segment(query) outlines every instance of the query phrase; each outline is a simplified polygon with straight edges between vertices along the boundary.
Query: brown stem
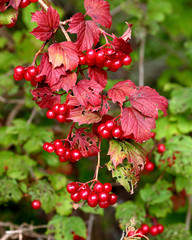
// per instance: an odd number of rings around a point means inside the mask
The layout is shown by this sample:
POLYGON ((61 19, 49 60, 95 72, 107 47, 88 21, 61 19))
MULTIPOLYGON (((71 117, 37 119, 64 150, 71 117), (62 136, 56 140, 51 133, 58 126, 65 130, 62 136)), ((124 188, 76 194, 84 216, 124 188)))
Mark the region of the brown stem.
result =
POLYGON ((186 218, 186 230, 189 230, 190 228, 191 219, 192 213, 192 195, 189 195, 188 198, 188 208, 186 218))
POLYGON ((71 41, 71 40, 67 32, 63 26, 61 22, 60 22, 59 26, 64 35, 67 40, 67 41, 71 41))
POLYGON ((141 39, 140 43, 140 47, 139 62, 139 86, 144 86, 144 61, 145 45, 145 36, 141 39))
POLYGON ((37 112, 37 109, 34 107, 29 118, 27 122, 28 125, 31 124, 37 112))

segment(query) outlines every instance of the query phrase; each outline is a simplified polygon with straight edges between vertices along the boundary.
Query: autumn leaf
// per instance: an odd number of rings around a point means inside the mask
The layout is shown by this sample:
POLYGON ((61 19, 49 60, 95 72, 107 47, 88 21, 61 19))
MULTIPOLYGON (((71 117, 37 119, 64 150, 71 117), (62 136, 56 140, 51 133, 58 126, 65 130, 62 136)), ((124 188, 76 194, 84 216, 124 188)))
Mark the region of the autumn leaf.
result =
POLYGON ((106 96, 102 95, 102 99, 101 108, 100 112, 101 116, 106 115, 110 109, 110 105, 106 96))
POLYGON ((16 21, 18 16, 18 11, 12 8, 8 8, 5 12, 0 12, 0 25, 8 25, 14 21, 16 21))
POLYGON ((120 141, 112 139, 112 140, 109 141, 109 150, 107 155, 110 155, 110 160, 113 164, 115 168, 116 169, 119 164, 122 164, 123 166, 123 162, 126 158, 127 159, 127 163, 131 163, 133 167, 135 174, 137 176, 144 167, 144 164, 146 157, 144 150, 140 145, 136 143, 132 140, 126 141, 127 140, 120 141))
POLYGON ((89 72, 89 77, 90 79, 95 81, 100 84, 104 89, 107 83, 108 78, 107 73, 106 71, 102 69, 95 66, 93 67, 89 67, 88 74, 89 72))
POLYGON ((0 2, 0 12, 5 12, 5 11, 7 8, 6 4, 4 3, 6 2, 2 2, 1 4, 0 2))
POLYGON ((164 111, 163 112, 165 116, 167 113, 168 102, 166 98, 162 96, 159 95, 159 93, 147 86, 143 86, 145 87, 139 87, 132 92, 130 96, 129 100, 132 106, 139 111, 144 115, 148 117, 158 118, 158 110, 164 111))
POLYGON ((72 147, 75 148, 75 147, 79 149, 80 150, 83 157, 88 157, 97 155, 98 152, 100 152, 100 150, 98 146, 97 147, 98 141, 98 137, 93 133, 92 132, 88 133, 86 128, 80 128, 76 130, 75 134, 72 135, 73 140, 70 142, 72 147))
POLYGON ((12 6, 14 9, 18 10, 19 8, 19 6, 21 2, 21 0, 10 0, 9 2, 9 6, 12 6))
POLYGON ((40 72, 38 76, 46 76, 46 80, 45 81, 50 87, 51 88, 58 84, 61 77, 62 76, 66 76, 65 68, 64 66, 53 68, 52 64, 49 62, 49 58, 47 53, 44 53, 44 54, 41 60, 40 68, 40 72))
POLYGON ((76 122, 80 124, 78 125, 86 124, 90 124, 99 122, 101 119, 101 118, 97 113, 90 111, 83 107, 79 107, 77 108, 76 108, 70 111, 70 113, 68 117, 68 119, 74 121, 72 122, 76 122))
POLYGON ((111 43, 114 48, 116 51, 116 52, 120 51, 126 54, 130 54, 132 52, 132 48, 129 42, 125 41, 124 39, 120 37, 121 38, 117 38, 113 33, 113 41, 111 43))
POLYGON ((52 64, 55 69, 55 67, 59 67, 63 64, 65 66, 65 70, 73 70, 77 67, 79 63, 78 50, 76 46, 73 42, 69 42, 65 41, 66 42, 56 43, 51 45, 48 49, 49 56, 49 60, 52 64))
POLYGON ((101 98, 100 93, 103 89, 103 87, 95 81, 91 80, 84 79, 84 80, 79 81, 77 85, 73 88, 73 91, 74 95, 79 103, 83 106, 87 108, 88 108, 89 104, 93 106, 97 106, 101 104, 101 98))
POLYGON ((75 43, 80 51, 83 51, 92 48, 93 44, 94 46, 98 43, 100 35, 100 31, 96 23, 90 20, 85 21, 84 17, 82 13, 76 13, 70 20, 69 27, 67 31, 71 33, 73 33, 77 34, 77 39, 75 43))
POLYGON ((127 21, 126 23, 128 27, 128 28, 125 32, 121 37, 124 41, 127 41, 131 39, 131 30, 132 24, 129 24, 127 21))
POLYGON ((110 12, 110 6, 108 2, 107 1, 99 0, 84 0, 84 4, 86 12, 87 16, 88 15, 96 22, 107 28, 110 28, 112 23, 112 18, 110 12))
POLYGON ((115 102, 119 102, 119 103, 123 104, 123 103, 126 99, 126 97, 129 97, 132 92, 133 92, 136 87, 134 83, 133 82, 129 80, 124 80, 126 81, 121 81, 114 85, 108 92, 108 96, 115 104, 115 102))
POLYGON ((72 72, 68 71, 67 73, 66 71, 66 76, 61 76, 59 80, 56 84, 52 86, 52 91, 59 91, 61 89, 65 90, 67 92, 72 89, 75 85, 77 80, 77 74, 74 72, 72 72))
POLYGON ((36 37, 35 38, 40 40, 43 41, 49 40, 53 35, 59 26, 60 18, 58 12, 50 6, 47 11, 47 12, 42 11, 44 10, 38 11, 37 11, 34 13, 32 13, 32 22, 37 22, 38 27, 34 28, 32 32, 30 33, 32 34, 36 37))
POLYGON ((38 88, 30 91, 32 92, 33 97, 32 101, 33 100, 37 103, 39 107, 43 109, 46 108, 51 109, 55 103, 60 103, 61 100, 60 95, 54 95, 48 87, 44 87, 42 88, 38 88))
POLYGON ((127 107, 129 108, 123 108, 121 119, 121 123, 122 129, 124 133, 124 137, 128 136, 132 134, 133 134, 134 138, 135 141, 141 143, 150 139, 151 137, 151 129, 153 129, 156 127, 155 123, 155 119, 153 118, 148 117, 144 116, 138 111, 132 107, 127 107))

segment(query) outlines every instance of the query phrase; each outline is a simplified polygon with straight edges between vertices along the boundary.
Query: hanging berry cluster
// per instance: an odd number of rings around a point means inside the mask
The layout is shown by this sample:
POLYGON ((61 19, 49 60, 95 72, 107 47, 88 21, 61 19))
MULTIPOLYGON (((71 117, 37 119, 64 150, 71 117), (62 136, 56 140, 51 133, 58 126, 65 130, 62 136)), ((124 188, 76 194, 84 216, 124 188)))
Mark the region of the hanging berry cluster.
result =
POLYGON ((24 78, 32 83, 34 87, 31 92, 34 100, 40 108, 48 110, 46 114, 47 118, 58 120, 61 124, 72 122, 68 136, 64 139, 57 139, 49 143, 44 143, 43 148, 46 152, 58 154, 60 162, 69 161, 73 162, 96 155, 98 160, 93 179, 88 182, 91 186, 86 183, 68 183, 67 190, 71 195, 71 199, 76 203, 82 200, 92 207, 98 206, 105 208, 116 203, 118 197, 111 192, 111 187, 110 183, 101 184, 98 179, 101 159, 101 146, 102 138, 108 139, 109 145, 108 154, 110 158, 106 163, 107 168, 122 186, 132 193, 141 172, 145 167, 146 155, 139 143, 151 139, 151 130, 155 128, 155 121, 159 116, 158 109, 166 115, 168 103, 166 99, 149 87, 138 87, 129 79, 116 83, 110 90, 104 91, 108 81, 108 72, 115 72, 124 66, 130 65, 132 48, 129 42, 131 38, 131 29, 132 25, 127 23, 127 29, 122 36, 118 37, 105 31, 101 27, 110 29, 112 22, 109 2, 102 0, 84 0, 85 14, 77 13, 70 18, 62 22, 57 11, 43 1, 37 1, 42 5, 43 9, 32 14, 32 21, 37 22, 37 26, 31 33, 37 39, 44 42, 35 56, 32 66, 25 68, 19 66, 14 69, 14 79, 20 81, 24 78), (112 102, 119 108, 120 115, 116 116, 108 115, 112 102), (67 41, 56 42, 54 37, 61 30, 67 41), (105 44, 96 48, 102 35, 105 40, 105 44), (76 41, 72 43, 70 34, 76 34, 76 41), (41 55, 40 64, 37 68, 36 61, 41 55), (65 102, 61 101, 63 95, 67 96, 65 102), (86 20, 87 15, 93 20, 86 20), (49 44, 47 53, 44 49, 49 44))

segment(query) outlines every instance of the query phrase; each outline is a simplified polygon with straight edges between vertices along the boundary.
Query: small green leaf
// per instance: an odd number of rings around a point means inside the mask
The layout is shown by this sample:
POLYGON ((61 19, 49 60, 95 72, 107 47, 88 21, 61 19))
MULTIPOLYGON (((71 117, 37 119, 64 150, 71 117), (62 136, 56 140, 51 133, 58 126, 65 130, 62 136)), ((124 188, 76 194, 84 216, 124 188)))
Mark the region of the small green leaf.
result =
POLYGON ((92 208, 87 205, 85 205, 81 208, 79 209, 83 211, 83 212, 90 213, 103 216, 104 214, 104 210, 101 208, 92 208))
POLYGON ((62 174, 58 174, 60 173, 56 174, 49 175, 49 179, 51 182, 51 184, 56 191, 59 190, 60 190, 67 185, 67 178, 62 174))

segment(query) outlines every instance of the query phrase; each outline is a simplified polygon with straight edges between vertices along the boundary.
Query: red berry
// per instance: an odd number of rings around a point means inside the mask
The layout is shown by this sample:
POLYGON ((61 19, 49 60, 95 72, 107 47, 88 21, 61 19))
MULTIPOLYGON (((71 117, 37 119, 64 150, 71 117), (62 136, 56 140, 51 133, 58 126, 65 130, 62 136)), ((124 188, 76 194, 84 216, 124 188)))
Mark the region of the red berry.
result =
POLYGON ((90 60, 86 59, 88 67, 89 66, 94 66, 95 64, 95 60, 93 59, 94 60, 90 60))
POLYGON ((54 145, 49 143, 49 144, 47 148, 47 152, 51 153, 55 151, 55 146, 54 145))
POLYGON ((144 235, 147 235, 149 233, 150 227, 146 224, 142 224, 141 226, 141 230, 142 230, 144 235))
POLYGON ((86 57, 87 56, 83 55, 79 57, 79 64, 82 65, 86 65, 87 61, 86 62, 86 57))
POLYGON ((110 68, 112 64, 112 60, 111 59, 107 59, 104 63, 104 66, 108 68, 110 68))
POLYGON ((100 135, 101 133, 101 131, 105 128, 105 124, 103 123, 99 125, 97 129, 97 131, 100 135))
POLYGON ((74 162, 75 162, 81 159, 82 156, 80 150, 78 149, 73 149, 71 152, 71 160, 69 161, 74 162))
POLYGON ((59 114, 60 115, 56 115, 56 117, 55 117, 57 121, 60 121, 58 122, 62 123, 66 122, 66 116, 65 115, 59 114))
POLYGON ((114 59, 112 62, 110 69, 110 71, 115 72, 120 68, 122 67, 122 65, 121 60, 117 59, 114 59))
POLYGON ((134 236, 135 235, 135 231, 129 231, 127 236, 129 237, 130 236, 134 236))
POLYGON ((90 190, 89 185, 85 183, 86 184, 82 184, 79 189, 82 190, 90 190))
POLYGON ((38 2, 38 0, 30 0, 31 4, 32 3, 38 2))
POLYGON ((166 150, 166 148, 164 144, 159 144, 157 147, 157 151, 160 153, 164 153, 166 150))
POLYGON ((156 226, 151 226, 150 231, 149 231, 152 236, 155 236, 159 234, 158 227, 156 226))
POLYGON ((48 110, 46 114, 47 118, 50 119, 54 119, 56 116, 55 112, 52 110, 48 110))
POLYGON ((117 195, 113 193, 109 195, 109 201, 111 205, 115 204, 117 201, 117 195))
POLYGON ((25 70, 24 77, 26 81, 31 81, 32 80, 32 76, 26 71, 25 70))
POLYGON ((100 135, 102 136, 100 137, 106 138, 110 138, 111 136, 111 132, 105 128, 104 127, 101 131, 100 135))
POLYGON ((96 206, 98 203, 98 195, 95 193, 91 193, 90 195, 89 193, 88 200, 87 201, 89 206, 92 207, 96 207, 96 206))
POLYGON ((37 209, 41 208, 41 202, 39 200, 36 200, 32 201, 31 205, 33 209, 37 209))
POLYGON ((42 76, 35 76, 34 80, 37 82, 42 82, 44 79, 44 77, 42 76))
POLYGON ((31 83, 32 86, 36 87, 37 83, 38 82, 34 82, 36 81, 32 78, 31 83))
POLYGON ((27 70, 28 74, 32 77, 35 77, 37 74, 37 70, 35 66, 31 66, 27 68, 27 70))
POLYGON ((149 163, 148 161, 145 165, 145 170, 150 172, 154 170, 155 166, 154 163, 149 161, 149 163))
POLYGON ((81 199, 86 200, 88 199, 89 194, 89 190, 83 189, 81 189, 79 193, 81 198, 81 199))
POLYGON ((110 120, 109 120, 105 122, 105 129, 109 130, 107 131, 111 131, 116 127, 116 123, 114 121, 110 120))
POLYGON ((58 103, 57 103, 53 106, 52 110, 57 114, 59 114, 59 110, 58 112, 60 104, 58 103))
POLYGON ((106 51, 100 50, 96 52, 96 58, 95 56, 96 60, 96 64, 103 64, 105 61, 105 52, 106 51))
POLYGON ((18 75, 14 73, 14 75, 13 76, 16 81, 21 81, 23 79, 23 75, 18 75))
POLYGON ((78 191, 79 187, 79 186, 76 182, 72 182, 72 183, 67 184, 67 189, 68 193, 73 194, 71 193, 76 193, 78 191))
POLYGON ((58 107, 58 113, 63 115, 64 114, 66 113, 67 109, 67 105, 63 104, 60 104, 58 107))
POLYGON ((25 71, 24 67, 20 66, 16 66, 18 67, 15 67, 14 72, 16 75, 22 75, 23 76, 25 71))
POLYGON ((160 224, 157 225, 157 226, 159 234, 163 233, 164 229, 164 226, 160 224))
POLYGON ((104 183, 103 186, 104 191, 109 193, 109 191, 110 193, 112 189, 112 185, 109 183, 104 183))
POLYGON ((142 238, 142 237, 144 234, 142 230, 140 229, 139 228, 136 232, 137 236, 142 238))
POLYGON ((64 154, 63 155, 65 159, 70 160, 71 158, 71 150, 68 148, 66 148, 64 154))
POLYGON ((62 141, 60 139, 56 139, 53 143, 55 147, 56 148, 64 146, 63 145, 62 141))
POLYGON ((50 143, 49 142, 45 142, 43 145, 43 150, 46 151, 47 151, 48 147, 50 143))
POLYGON ((123 65, 127 66, 131 64, 132 60, 130 56, 129 55, 125 55, 122 59, 121 61, 123 65))
POLYGON ((113 137, 118 138, 120 138, 122 135, 122 130, 121 126, 118 126, 114 128, 112 132, 113 137))
POLYGON ((155 138, 156 134, 153 132, 151 132, 151 138, 155 138))
POLYGON ((105 192, 101 192, 100 194, 99 192, 98 198, 99 196, 99 201, 102 202, 108 201, 109 199, 109 193, 105 192))
POLYGON ((99 202, 99 207, 101 208, 105 208, 109 207, 110 203, 109 201, 105 201, 103 202, 99 202))
POLYGON ((150 162, 149 161, 149 159, 146 155, 146 163, 150 162))
POLYGON ((79 202, 81 199, 79 192, 76 192, 71 194, 71 199, 75 202, 79 202))
POLYGON ((11 28, 15 26, 16 22, 16 20, 12 18, 11 21, 11 23, 6 25, 5 26, 9 28, 11 28))
POLYGON ((59 161, 63 163, 63 162, 67 162, 69 160, 67 159, 63 156, 59 156, 59 161))
POLYGON ((57 147, 55 151, 56 155, 63 156, 65 152, 65 148, 61 146, 62 147, 57 147))
POLYGON ((116 54, 114 49, 110 48, 106 48, 105 51, 106 57, 111 57, 112 54, 113 57, 114 58, 116 54))
POLYGON ((93 190, 94 191, 98 193, 104 192, 103 191, 104 189, 103 184, 98 182, 98 183, 95 184, 93 190))
POLYGON ((31 3, 30 0, 21 0, 19 7, 20 8, 25 8, 26 7, 31 3))
POLYGON ((94 49, 90 49, 86 51, 86 58, 88 61, 92 60, 90 61, 95 60, 96 55, 96 51, 94 49))

